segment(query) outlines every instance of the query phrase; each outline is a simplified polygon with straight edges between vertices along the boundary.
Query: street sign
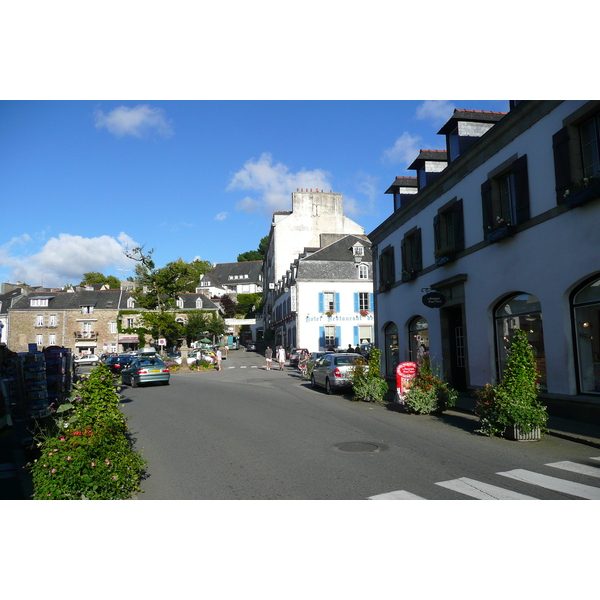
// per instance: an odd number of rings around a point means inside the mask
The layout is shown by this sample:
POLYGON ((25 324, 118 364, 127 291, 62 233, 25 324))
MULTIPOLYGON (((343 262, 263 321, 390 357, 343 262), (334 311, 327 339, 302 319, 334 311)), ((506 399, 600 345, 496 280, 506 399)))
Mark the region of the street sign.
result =
POLYGON ((422 296, 422 301, 424 305, 430 308, 439 308, 443 306, 446 302, 446 297, 440 292, 435 291, 431 291, 422 296))
POLYGON ((162 338, 161 338, 159 339, 158 340, 158 344, 161 346, 166 346, 166 339, 162 338))

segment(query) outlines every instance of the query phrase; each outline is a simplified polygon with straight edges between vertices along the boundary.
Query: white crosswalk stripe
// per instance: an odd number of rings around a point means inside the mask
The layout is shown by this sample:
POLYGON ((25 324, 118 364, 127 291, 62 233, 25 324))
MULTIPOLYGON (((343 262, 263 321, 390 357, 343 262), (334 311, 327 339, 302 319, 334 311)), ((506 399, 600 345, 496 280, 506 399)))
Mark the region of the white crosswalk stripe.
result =
MULTIPOLYGON (((495 473, 497 475, 578 498, 595 500, 600 499, 600 488, 523 469, 516 469, 509 471, 495 473)), ((486 500, 535 500, 536 497, 468 478, 463 477, 452 480, 436 482, 435 485, 464 495, 471 498, 486 500)), ((588 465, 571 461, 560 461, 544 465, 576 474, 600 479, 600 467, 588 465)), ((406 490, 398 490, 376 495, 370 496, 368 500, 423 500, 427 499, 406 490)), ((600 457, 590 457, 590 460, 600 461, 600 457)))
POLYGON ((458 492, 471 497, 483 500, 535 500, 536 498, 506 489, 467 478, 460 478, 454 480, 442 482, 437 482, 436 485, 458 492))
POLYGON ((571 472, 585 475, 597 478, 600 478, 600 467, 591 466, 573 462, 569 461, 561 461, 559 462, 546 464, 546 466, 549 466, 565 470, 571 472))
POLYGON ((591 500, 600 499, 600 489, 595 487, 553 477, 522 469, 515 469, 510 471, 496 473, 499 475, 507 477, 523 482, 531 484, 562 493, 573 496, 591 500))

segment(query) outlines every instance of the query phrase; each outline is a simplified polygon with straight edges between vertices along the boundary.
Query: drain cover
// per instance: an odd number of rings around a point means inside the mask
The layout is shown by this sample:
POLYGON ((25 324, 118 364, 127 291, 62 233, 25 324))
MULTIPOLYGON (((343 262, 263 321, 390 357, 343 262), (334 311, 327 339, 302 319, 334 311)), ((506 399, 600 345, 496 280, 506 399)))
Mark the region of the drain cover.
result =
POLYGON ((345 442, 347 443, 338 444, 336 447, 340 450, 346 452, 378 452, 380 449, 378 445, 372 443, 364 442, 345 442))

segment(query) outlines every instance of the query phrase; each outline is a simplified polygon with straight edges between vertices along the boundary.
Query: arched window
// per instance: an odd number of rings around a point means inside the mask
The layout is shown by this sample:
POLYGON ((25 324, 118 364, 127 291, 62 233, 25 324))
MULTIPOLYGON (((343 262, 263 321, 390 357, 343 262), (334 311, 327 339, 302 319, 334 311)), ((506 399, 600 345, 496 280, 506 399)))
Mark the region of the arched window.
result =
POLYGON ((429 340, 428 321, 422 317, 418 316, 411 320, 409 327, 409 360, 415 362, 421 362, 424 356, 429 356, 429 340))
POLYGON ((127 308, 131 309, 134 308, 135 308, 135 302, 134 298, 129 297, 127 301, 127 308))
POLYGON ((178 297, 176 301, 177 306, 182 309, 184 307, 184 303, 183 298, 179 297, 178 297))
POLYGON ((589 393, 600 394, 600 279, 595 279, 576 291, 572 298, 573 326, 576 338, 577 364, 579 386, 581 393, 589 393))
POLYGON ((385 348, 384 346, 385 356, 386 373, 389 377, 395 375, 396 368, 399 363, 399 346, 398 329, 396 324, 392 322, 387 325, 384 330, 385 342, 385 348))
POLYGON ((501 302, 497 307, 494 314, 495 319, 497 364, 498 375, 500 379, 507 365, 508 350, 512 341, 513 330, 520 329, 526 331, 528 340, 532 346, 540 377, 539 383, 542 390, 547 388, 546 368, 541 305, 536 296, 523 293, 510 296, 501 302))
POLYGON ((199 296, 196 300, 196 309, 201 309, 202 307, 202 298, 200 297, 199 296))

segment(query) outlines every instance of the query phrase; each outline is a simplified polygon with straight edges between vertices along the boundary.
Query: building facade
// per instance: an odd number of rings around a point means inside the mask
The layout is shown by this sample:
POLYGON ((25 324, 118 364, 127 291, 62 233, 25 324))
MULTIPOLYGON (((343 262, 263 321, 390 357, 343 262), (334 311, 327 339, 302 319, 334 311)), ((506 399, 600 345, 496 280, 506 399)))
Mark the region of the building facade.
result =
POLYGON ((427 352, 433 364, 440 366, 452 385, 465 391, 498 381, 504 369, 512 330, 526 329, 537 360, 543 397, 567 407, 578 405, 597 406, 600 399, 600 262, 597 255, 600 248, 600 102, 579 101, 525 101, 511 104, 510 112, 489 118, 476 111, 457 111, 439 133, 446 137, 448 165, 409 198, 399 202, 394 213, 368 236, 376 247, 375 305, 376 309, 376 343, 383 353, 382 366, 387 377, 392 377, 399 362, 416 359, 427 352), (461 132, 475 132, 467 140, 461 139, 461 132), (471 127, 458 126, 464 118, 471 127))

